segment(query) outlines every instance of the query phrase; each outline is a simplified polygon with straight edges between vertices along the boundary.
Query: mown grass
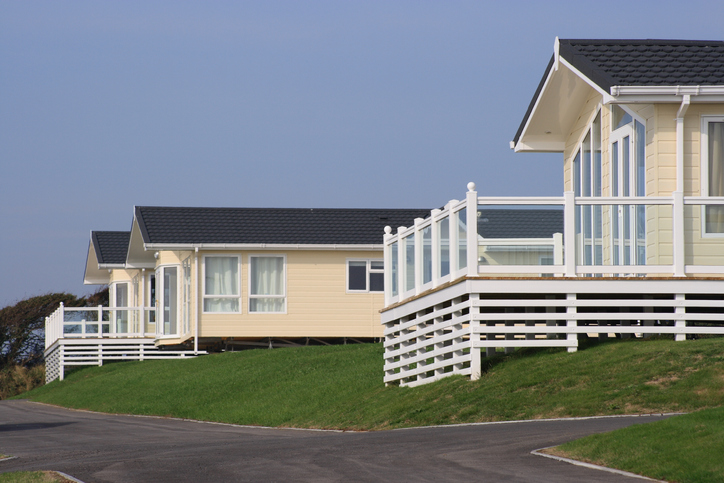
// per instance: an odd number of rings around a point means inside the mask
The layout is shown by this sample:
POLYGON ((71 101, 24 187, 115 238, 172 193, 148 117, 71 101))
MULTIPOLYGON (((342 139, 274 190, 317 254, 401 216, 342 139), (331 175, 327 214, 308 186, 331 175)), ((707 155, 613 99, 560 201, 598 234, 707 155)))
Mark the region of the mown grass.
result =
POLYGON ((71 483, 71 481, 52 471, 24 471, 22 472, 12 472, 0 474, 0 483, 56 483, 60 482, 62 483, 66 482, 71 483))
POLYGON ((672 482, 687 483, 711 483, 724 481, 724 407, 695 412, 652 423, 634 426, 608 433, 595 435, 565 444, 555 449, 555 454, 616 468, 672 482))
POLYGON ((557 417, 690 411, 720 406, 724 401, 724 339, 704 339, 677 343, 669 340, 620 341, 595 344, 571 355, 558 350, 525 350, 483 361, 486 372, 478 382, 455 376, 417 388, 385 387, 382 381, 382 346, 377 344, 259 350, 212 355, 189 360, 116 363, 74 371, 62 382, 55 382, 22 395, 32 400, 105 412, 168 416, 253 425, 374 430, 425 425, 557 417))

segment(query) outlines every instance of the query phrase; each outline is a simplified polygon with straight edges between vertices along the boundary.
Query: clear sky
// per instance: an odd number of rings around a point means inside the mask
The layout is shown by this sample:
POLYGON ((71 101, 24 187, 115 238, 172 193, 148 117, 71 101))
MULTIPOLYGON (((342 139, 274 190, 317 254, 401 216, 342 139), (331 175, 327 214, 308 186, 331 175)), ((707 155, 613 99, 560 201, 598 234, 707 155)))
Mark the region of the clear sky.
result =
POLYGON ((720 1, 462 1, 128 1, 0 1, 0 307, 33 295, 58 291, 86 294, 97 288, 81 284, 91 230, 130 230, 134 205, 276 207, 432 208, 464 195, 466 182, 476 181, 480 195, 560 195, 562 191, 562 155, 515 154, 508 148, 553 51, 554 38, 633 38, 724 39, 724 3, 720 1))

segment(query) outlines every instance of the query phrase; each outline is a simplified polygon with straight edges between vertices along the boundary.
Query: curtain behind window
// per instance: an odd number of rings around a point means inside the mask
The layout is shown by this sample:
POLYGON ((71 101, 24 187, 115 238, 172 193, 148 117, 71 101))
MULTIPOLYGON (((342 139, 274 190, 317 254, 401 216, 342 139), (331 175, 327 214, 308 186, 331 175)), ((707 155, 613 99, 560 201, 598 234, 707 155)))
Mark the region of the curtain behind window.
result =
MULTIPOLYGON (((238 263, 236 257, 209 257, 205 259, 205 295, 220 295, 231 296, 239 294, 238 283, 238 263)), ((210 298, 206 297, 204 301, 204 312, 237 312, 239 309, 239 302, 238 298, 210 298)))
MULTIPOLYGON (((724 122, 710 122, 708 125, 708 167, 709 177, 708 196, 724 196, 724 122)), ((706 233, 724 233, 724 206, 710 206, 706 208, 706 233)))
POLYGON ((255 297, 250 297, 249 303, 251 312, 284 312, 284 261, 282 257, 251 257, 250 262, 251 277, 250 284, 250 294, 255 297), (275 295, 279 297, 257 297, 265 295, 275 295))

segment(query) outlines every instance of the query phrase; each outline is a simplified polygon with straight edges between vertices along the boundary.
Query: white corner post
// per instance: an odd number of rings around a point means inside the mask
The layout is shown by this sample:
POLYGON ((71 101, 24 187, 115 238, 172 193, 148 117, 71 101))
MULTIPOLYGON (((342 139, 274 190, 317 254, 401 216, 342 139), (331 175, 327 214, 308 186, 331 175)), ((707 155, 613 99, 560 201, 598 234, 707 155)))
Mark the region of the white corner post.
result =
POLYGON ((572 191, 566 191, 564 195, 564 264, 566 277, 576 277, 576 255, 575 210, 576 210, 574 192, 572 191))
POLYGON ((467 248, 466 252, 467 256, 467 276, 478 276, 478 244, 477 221, 477 205, 478 197, 475 182, 469 182, 467 186, 468 190, 466 194, 466 222, 467 248))
POLYGON ((406 244, 403 242, 404 238, 400 235, 408 228, 403 226, 397 227, 397 239, 398 247, 397 251, 398 261, 398 272, 397 274, 398 278, 397 282, 398 296, 398 300, 403 300, 405 291, 406 271, 407 270, 406 263, 406 244))
POLYGON ((439 224, 435 221, 435 217, 442 211, 438 209, 433 209, 431 212, 431 244, 432 242, 431 251, 432 275, 432 283, 433 287, 437 287, 439 285, 440 273, 440 242, 441 244, 439 224))

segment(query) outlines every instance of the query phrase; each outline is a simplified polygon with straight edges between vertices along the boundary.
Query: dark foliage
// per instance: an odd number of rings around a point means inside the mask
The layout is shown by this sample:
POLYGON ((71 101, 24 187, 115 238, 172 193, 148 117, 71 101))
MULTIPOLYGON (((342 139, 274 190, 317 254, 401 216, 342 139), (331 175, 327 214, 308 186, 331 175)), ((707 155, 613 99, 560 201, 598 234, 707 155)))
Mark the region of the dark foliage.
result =
POLYGON ((108 289, 104 288, 89 296, 80 298, 72 294, 66 293, 52 293, 29 298, 7 307, 0 309, 0 370, 9 366, 33 366, 43 360, 44 344, 44 330, 45 318, 57 309, 61 302, 70 307, 91 306, 108 303, 108 289))

